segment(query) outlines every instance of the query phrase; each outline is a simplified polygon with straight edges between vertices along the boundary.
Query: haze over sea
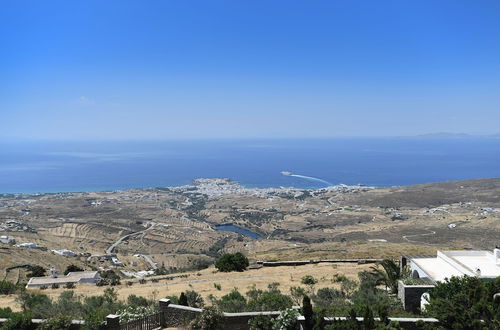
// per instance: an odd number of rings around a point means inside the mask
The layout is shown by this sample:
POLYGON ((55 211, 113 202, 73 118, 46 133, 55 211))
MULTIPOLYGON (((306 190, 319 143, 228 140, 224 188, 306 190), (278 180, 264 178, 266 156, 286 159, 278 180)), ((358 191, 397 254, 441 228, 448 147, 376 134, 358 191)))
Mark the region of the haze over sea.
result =
POLYGON ((281 187, 320 188, 326 185, 319 181, 281 175, 280 171, 317 178, 336 184, 383 186, 405 185, 453 180, 500 177, 500 139, 489 138, 450 139, 397 138, 338 138, 334 139, 260 140, 214 140, 123 142, 0 142, 0 193, 30 193, 117 190, 121 189, 172 186, 189 184, 196 178, 223 177, 238 181, 246 187, 281 187))

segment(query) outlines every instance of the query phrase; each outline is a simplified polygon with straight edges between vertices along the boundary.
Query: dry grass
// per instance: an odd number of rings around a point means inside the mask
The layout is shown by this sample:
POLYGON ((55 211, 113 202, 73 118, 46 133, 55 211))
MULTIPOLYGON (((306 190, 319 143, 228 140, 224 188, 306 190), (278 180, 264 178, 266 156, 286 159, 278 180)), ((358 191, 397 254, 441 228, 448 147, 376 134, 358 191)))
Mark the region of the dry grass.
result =
MULTIPOLYGON (((372 264, 363 264, 347 263, 329 264, 325 263, 299 266, 267 267, 240 272, 222 273, 216 272, 214 268, 209 268, 196 273, 186 273, 188 278, 177 278, 173 280, 161 280, 156 283, 149 281, 145 284, 134 283, 131 287, 126 285, 126 281, 122 281, 122 285, 114 287, 118 293, 119 299, 124 300, 131 294, 156 299, 173 295, 178 296, 182 291, 194 290, 200 293, 206 301, 210 294, 219 297, 230 292, 234 288, 244 293, 254 286, 258 289, 266 289, 269 283, 279 282, 281 291, 288 294, 291 286, 303 286, 300 281, 304 275, 311 275, 318 280, 315 289, 326 287, 335 287, 339 285, 331 281, 334 274, 343 274, 349 278, 356 279, 358 272, 369 269, 372 264), (220 284, 221 290, 215 288, 214 283, 220 284)), ((92 285, 83 284, 78 286, 73 290, 78 294, 84 296, 101 295, 106 287, 99 287, 92 285)), ((8 306, 16 310, 20 308, 15 301, 15 295, 0 296, 0 306, 8 306)), ((43 291, 35 290, 46 294, 53 299, 58 297, 65 288, 49 289, 43 291)))

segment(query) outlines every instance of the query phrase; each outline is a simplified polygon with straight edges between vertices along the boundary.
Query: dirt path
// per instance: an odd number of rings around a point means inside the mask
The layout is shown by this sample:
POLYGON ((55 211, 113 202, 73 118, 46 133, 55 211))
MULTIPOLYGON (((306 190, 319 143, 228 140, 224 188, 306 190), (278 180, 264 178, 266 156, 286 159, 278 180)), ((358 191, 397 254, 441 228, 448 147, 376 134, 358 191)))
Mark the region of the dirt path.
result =
POLYGON ((431 230, 427 228, 423 229, 429 231, 429 233, 419 234, 410 235, 406 235, 402 236, 403 238, 404 239, 409 242, 422 244, 426 244, 428 243, 412 240, 408 239, 408 237, 426 236, 435 235, 436 233, 436 232, 431 230))

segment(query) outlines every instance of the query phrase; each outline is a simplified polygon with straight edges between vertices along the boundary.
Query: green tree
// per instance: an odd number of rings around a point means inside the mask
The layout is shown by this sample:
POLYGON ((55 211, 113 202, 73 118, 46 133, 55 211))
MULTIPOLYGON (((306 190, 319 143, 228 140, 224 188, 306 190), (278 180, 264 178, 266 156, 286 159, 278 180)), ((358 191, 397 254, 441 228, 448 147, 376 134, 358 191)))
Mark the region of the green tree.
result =
POLYGON ((465 277, 454 277, 444 282, 438 282, 434 288, 429 292, 430 297, 429 303, 426 307, 426 313, 438 319, 443 326, 448 329, 500 329, 500 299, 494 299, 494 294, 500 291, 500 276, 492 281, 483 281, 475 277, 463 276, 465 277))
POLYGON ((37 329, 38 330, 67 330, 71 329, 72 321, 71 317, 63 315, 55 318, 50 319, 41 324, 37 329))
POLYGON ((187 301, 187 306, 198 308, 202 308, 204 305, 204 301, 201 295, 197 292, 193 290, 188 290, 185 292, 185 296, 187 301))
POLYGON ((398 280, 403 279, 404 273, 400 271, 400 265, 393 260, 389 259, 385 259, 378 263, 377 267, 371 267, 371 272, 375 279, 378 285, 384 285, 391 290, 392 293, 397 293, 398 287, 398 280), (379 266, 383 268, 381 270, 379 266))
POLYGON ((217 330, 222 329, 223 315, 221 311, 213 306, 211 306, 204 309, 203 311, 196 319, 193 323, 192 326, 193 329, 206 330, 217 330))
POLYGON ((223 296, 220 299, 217 303, 220 309, 225 312, 242 312, 246 310, 247 305, 247 301, 245 297, 235 288, 229 293, 223 296))
POLYGON ((36 265, 34 266, 30 266, 29 271, 30 271, 27 276, 30 277, 40 277, 45 276, 46 272, 46 271, 43 267, 36 265))
POLYGON ((83 271, 84 269, 76 265, 72 264, 68 266, 64 272, 64 275, 66 275, 70 273, 71 272, 76 272, 83 271))
POLYGON ((272 286, 270 289, 264 291, 253 288, 246 293, 248 297, 248 310, 253 311, 271 311, 284 310, 292 307, 293 303, 291 298, 287 295, 282 294, 279 289, 272 286))
POLYGON ((291 287, 290 288, 290 294, 295 305, 300 305, 303 299, 303 297, 307 295, 305 290, 303 287, 299 287, 293 286, 291 287))
POLYGON ((244 271, 249 265, 248 258, 238 251, 237 253, 233 254, 225 254, 216 261, 215 266, 219 271, 223 272, 240 271, 244 271))
POLYGON ((9 307, 1 308, 0 306, 0 318, 10 318, 10 317, 13 313, 12 309, 9 307))
POLYGON ((181 292, 181 293, 178 300, 178 304, 184 306, 188 306, 188 301, 186 296, 184 292, 181 292))
POLYGON ((0 329, 3 330, 34 330, 36 329, 36 325, 32 323, 31 318, 32 318, 30 314, 28 313, 13 313, 7 321, 3 323, 2 327, 0 329))
POLYGON ((0 281, 0 294, 10 294, 15 292, 17 288, 15 284, 11 282, 4 280, 2 281, 0 281))
POLYGON ((317 292, 313 297, 314 302, 317 307, 322 307, 326 308, 332 306, 337 306, 345 304, 345 299, 343 293, 337 289, 331 288, 320 288, 317 292))
POLYGON ((303 297, 302 308, 302 315, 304 316, 305 320, 305 330, 312 330, 314 325, 314 314, 310 298, 307 295, 303 297))

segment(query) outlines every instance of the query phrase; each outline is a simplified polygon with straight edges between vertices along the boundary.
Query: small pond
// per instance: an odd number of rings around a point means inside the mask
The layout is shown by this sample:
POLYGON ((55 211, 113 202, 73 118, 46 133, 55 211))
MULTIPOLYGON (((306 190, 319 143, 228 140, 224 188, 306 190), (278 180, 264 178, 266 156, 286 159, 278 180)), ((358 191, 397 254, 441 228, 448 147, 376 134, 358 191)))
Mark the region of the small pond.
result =
POLYGON ((260 235, 254 232, 245 229, 234 225, 232 224, 224 224, 222 225, 217 225, 214 227, 218 230, 235 232, 248 237, 255 239, 259 239, 260 235))

